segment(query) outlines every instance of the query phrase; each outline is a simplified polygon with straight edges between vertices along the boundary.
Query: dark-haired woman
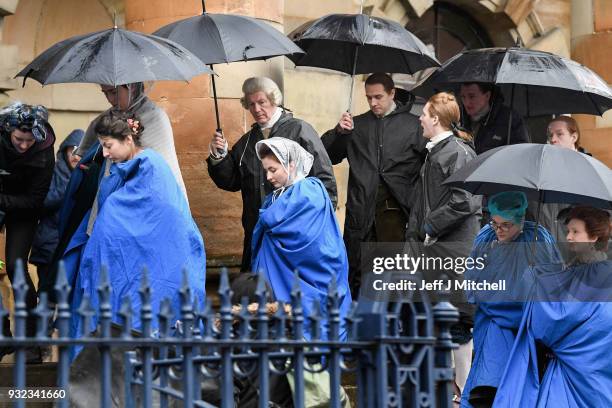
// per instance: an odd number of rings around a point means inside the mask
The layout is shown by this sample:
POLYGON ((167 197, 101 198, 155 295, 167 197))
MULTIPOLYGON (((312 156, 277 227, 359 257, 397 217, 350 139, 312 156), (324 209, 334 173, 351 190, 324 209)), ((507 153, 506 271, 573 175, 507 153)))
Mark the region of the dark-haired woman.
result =
MULTIPOLYGON (((48 113, 45 107, 27 105, 17 102, 0 110, 0 219, 0 224, 6 226, 6 237, 5 252, 8 277, 12 283, 14 279, 16 259, 22 259, 25 267, 39 219, 41 215, 45 198, 49 189, 55 163, 53 146, 55 141, 55 135, 48 121, 48 113)), ((25 278, 28 289, 26 297, 26 305, 30 315, 37 303, 36 290, 26 269, 25 278)), ((31 314, 26 321, 26 335, 30 337, 36 334, 36 318, 31 314)), ((28 362, 40 362, 40 351, 37 347, 28 350, 26 358, 28 362)), ((6 336, 11 336, 9 320, 5 319, 3 323, 3 331, 6 336)), ((0 347, 0 358, 14 351, 9 347, 0 347)))
POLYGON ((548 272, 543 279, 540 296, 546 295, 547 300, 526 303, 520 328, 495 399, 494 407, 552 407, 559 408, 582 407, 612 407, 612 360, 609 355, 612 348, 612 263, 606 254, 612 226, 609 213, 592 207, 580 206, 570 210, 567 219, 568 234, 566 238, 575 257, 567 269, 555 273, 548 272))
MULTIPOLYGON (((481 199, 461 189, 447 187, 441 183, 476 156, 469 134, 459 129, 460 109, 454 95, 447 93, 438 93, 430 98, 424 108, 420 119, 424 137, 429 140, 426 146, 428 152, 425 162, 421 168, 420 177, 415 195, 416 199, 412 209, 408 226, 408 240, 414 239, 430 247, 436 242, 440 243, 445 242, 444 246, 437 245, 429 249, 437 256, 448 257, 467 257, 471 250, 471 244, 479 231, 481 212, 481 199)), ((459 344, 459 348, 453 351, 455 367, 456 401, 461 394, 470 368, 472 345, 473 307, 466 303, 455 303, 460 312, 460 321, 452 327, 453 340, 459 344)))
MULTIPOLYGON (((189 272, 189 285, 194 298, 203 301, 205 276, 205 256, 203 240, 191 216, 185 197, 172 172, 161 156, 152 150, 142 148, 139 139, 143 126, 137 118, 130 114, 111 111, 99 119, 95 129, 105 158, 113 162, 108 176, 102 179, 93 207, 83 220, 73 237, 64 256, 69 279, 73 284, 72 306, 75 313, 86 294, 96 310, 99 301, 97 291, 102 266, 107 266, 112 290, 111 303, 114 321, 122 323, 118 315, 124 297, 129 298, 133 311, 132 324, 137 330, 140 326, 140 296, 138 292, 141 282, 143 267, 147 266, 149 285, 152 291, 152 302, 154 317, 159 309, 160 301, 166 297, 171 300, 178 319, 183 268, 189 272)), ((92 320, 90 327, 81 327, 82 322, 77 316, 73 316, 71 330, 73 336, 79 336, 82 331, 93 331, 97 322, 97 315, 92 320)))

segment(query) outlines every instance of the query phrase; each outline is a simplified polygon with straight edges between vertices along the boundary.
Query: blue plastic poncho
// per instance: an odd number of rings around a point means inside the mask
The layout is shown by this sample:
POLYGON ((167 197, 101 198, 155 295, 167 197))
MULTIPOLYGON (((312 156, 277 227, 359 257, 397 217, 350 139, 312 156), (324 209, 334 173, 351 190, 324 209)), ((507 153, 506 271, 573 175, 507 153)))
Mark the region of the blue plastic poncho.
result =
MULTIPOLYGON (((592 288, 604 282, 602 290, 609 291, 612 275, 612 262, 604 261, 570 268, 563 272, 569 277, 573 276, 580 286, 591 288, 585 292, 575 286, 568 292, 579 299, 573 302, 531 302, 526 305, 523 319, 494 403, 495 407, 552 407, 556 408, 585 407, 612 407, 612 359, 610 355, 612 348, 612 302, 582 302, 579 298, 588 299, 593 297, 592 288), (540 342, 551 350, 553 357, 549 362, 543 378, 539 382, 536 342, 540 342)), ((609 292, 601 295, 609 297, 609 292)))
MULTIPOLYGON (((64 255, 68 281, 74 283, 72 295, 72 313, 76 312, 84 296, 88 295, 96 311, 99 303, 97 291, 102 266, 107 266, 112 289, 111 302, 114 322, 123 323, 118 315, 123 298, 127 296, 131 300, 133 315, 132 322, 134 328, 140 328, 140 297, 138 292, 144 265, 148 270, 148 277, 152 293, 152 304, 154 316, 159 311, 160 301, 166 297, 171 300, 177 319, 180 308, 179 290, 182 284, 182 271, 184 267, 189 273, 189 283, 194 299, 203 302, 206 269, 204 244, 200 233, 191 216, 187 202, 170 169, 161 156, 150 149, 145 149, 132 160, 112 165, 110 175, 103 178, 99 186, 98 199, 99 211, 90 237, 85 234, 90 214, 85 216, 69 244, 64 255)), ((77 337, 82 334, 81 320, 74 313, 71 326, 71 335, 77 337)), ((97 323, 97 315, 95 315, 89 328, 84 329, 92 331, 97 323)), ((158 324, 154 318, 154 328, 158 324)))
MULTIPOLYGON (((304 312, 306 316, 311 314, 313 302, 318 302, 325 317, 327 289, 334 275, 337 280, 338 290, 340 297, 340 314, 343 322, 352 302, 348 283, 348 262, 345 247, 335 216, 333 206, 323 184, 316 178, 308 177, 284 189, 283 195, 276 198, 273 192, 268 195, 260 211, 259 220, 254 230, 252 271, 264 273, 277 300, 290 303, 290 295, 295 278, 294 271, 298 270, 301 286, 304 312)), ((305 319, 304 332, 305 338, 310 339, 310 321, 305 319)), ((328 325, 326 318, 322 323, 322 337, 327 338, 328 325)), ((343 324, 340 333, 340 340, 346 339, 346 331, 343 324)))
MULTIPOLYGON (((498 386, 515 339, 522 317, 524 302, 478 302, 478 294, 468 292, 468 299, 477 304, 474 320, 473 338, 474 342, 474 359, 461 399, 461 407, 471 407, 468 401, 471 390, 478 386, 498 386)), ((484 278, 489 281, 505 279, 511 287, 517 282, 521 282, 526 274, 531 274, 529 266, 532 255, 531 251, 535 233, 535 223, 525 222, 521 233, 509 244, 500 244, 492 227, 488 225, 482 228, 475 240, 473 250, 470 256, 475 259, 479 257, 486 259, 484 270, 471 269, 466 272, 465 278, 478 281, 484 278)), ((548 231, 539 225, 538 232, 538 245, 534 260, 535 264, 561 263, 561 259, 553 239, 548 231)))

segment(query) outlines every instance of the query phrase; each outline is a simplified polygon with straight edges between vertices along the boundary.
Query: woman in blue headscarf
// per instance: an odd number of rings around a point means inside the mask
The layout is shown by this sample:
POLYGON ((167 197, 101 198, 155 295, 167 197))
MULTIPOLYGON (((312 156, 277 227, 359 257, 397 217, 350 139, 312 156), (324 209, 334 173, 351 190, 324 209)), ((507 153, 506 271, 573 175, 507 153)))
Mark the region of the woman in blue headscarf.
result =
POLYGON ((612 407, 612 359, 609 354, 612 349, 612 262, 607 257, 606 251, 611 232, 610 215, 605 211, 580 205, 570 210, 567 219, 569 249, 576 255, 567 269, 546 274, 538 294, 546 296, 549 301, 534 301, 526 304, 521 325, 495 400, 495 407, 552 407, 559 408, 582 407, 612 407))
POLYGON ((491 407, 522 317, 523 303, 512 301, 514 296, 521 296, 521 284, 529 272, 529 264, 549 264, 560 260, 553 238, 542 226, 537 228, 537 237, 538 245, 534 247, 532 243, 536 237, 536 224, 524 220, 528 200, 524 193, 511 191, 495 194, 489 198, 488 207, 491 217, 490 223, 482 228, 475 240, 471 257, 484 259, 484 269, 473 268, 465 272, 468 280, 493 282, 503 279, 507 282, 508 292, 491 295, 485 292, 468 292, 468 299, 477 305, 474 321, 473 337, 474 341, 474 360, 461 399, 461 407, 491 407))
MULTIPOLYGON (((188 272, 188 283, 194 300, 202 304, 204 297, 205 271, 205 253, 203 239, 191 216, 185 196, 169 167, 157 152, 141 147, 140 138, 144 126, 133 114, 111 110, 100 118, 95 129, 104 157, 112 162, 109 173, 102 177, 93 207, 86 215, 71 240, 64 254, 64 259, 69 282, 73 285, 71 335, 78 338, 82 333, 94 331, 99 318, 95 313, 89 327, 82 327, 82 322, 76 313, 83 298, 87 295, 95 311, 99 306, 98 289, 102 267, 107 267, 111 288, 112 321, 123 324, 119 314, 123 301, 127 296, 132 308, 132 327, 138 330, 141 326, 140 318, 141 298, 139 293, 144 267, 148 270, 148 285, 151 289, 153 315, 157 316, 162 298, 169 298, 174 309, 176 321, 180 318, 182 275, 183 268, 188 272)), ((157 319, 153 320, 153 329, 157 326, 157 319)))
MULTIPOLYGON (((307 317, 312 313, 313 303, 318 303, 323 316, 327 315, 327 289, 334 278, 337 283, 341 321, 350 308, 351 297, 348 285, 348 267, 346 251, 336 219, 332 203, 324 186, 318 178, 307 177, 313 162, 313 156, 295 142, 288 139, 275 137, 256 143, 256 152, 266 172, 267 179, 276 189, 267 196, 260 210, 259 220, 254 230, 252 271, 264 273, 272 289, 274 297, 279 301, 290 302, 290 296, 297 270, 301 286, 304 312, 307 317)), ((325 317, 322 322, 322 337, 327 338, 328 324, 325 317)), ((310 322, 305 319, 304 336, 310 338, 310 322)), ((343 323, 340 332, 340 340, 346 339, 346 331, 343 323)))

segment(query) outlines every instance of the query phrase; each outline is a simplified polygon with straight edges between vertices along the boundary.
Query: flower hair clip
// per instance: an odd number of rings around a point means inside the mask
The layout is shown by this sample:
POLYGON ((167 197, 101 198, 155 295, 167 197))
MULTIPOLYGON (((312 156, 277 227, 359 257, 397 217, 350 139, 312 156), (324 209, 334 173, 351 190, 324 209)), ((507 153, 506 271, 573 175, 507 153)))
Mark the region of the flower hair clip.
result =
POLYGON ((132 133, 136 134, 139 128, 139 122, 140 121, 129 118, 131 119, 127 119, 127 122, 128 126, 132 132, 132 133))

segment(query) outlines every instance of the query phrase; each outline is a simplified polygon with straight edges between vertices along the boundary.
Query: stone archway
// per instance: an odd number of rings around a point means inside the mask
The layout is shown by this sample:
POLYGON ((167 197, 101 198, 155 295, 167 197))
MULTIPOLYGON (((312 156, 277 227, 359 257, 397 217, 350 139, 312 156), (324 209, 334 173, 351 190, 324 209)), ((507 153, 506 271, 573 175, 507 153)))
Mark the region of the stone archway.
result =
MULTIPOLYGON (((561 19, 569 21, 569 10, 564 9, 562 0, 552 0, 543 5, 536 4, 531 0, 490 0, 486 1, 472 0, 455 0, 450 2, 453 6, 463 9, 485 29, 496 46, 509 46, 516 43, 518 37, 527 48, 546 50, 565 56, 570 56, 569 41, 569 33, 563 33, 559 27, 546 27, 542 20, 551 21, 551 14, 563 14, 557 20, 561 19)), ((366 0, 363 9, 372 15, 388 18, 399 22, 404 25, 410 20, 419 18, 434 5, 434 0, 366 0)))

